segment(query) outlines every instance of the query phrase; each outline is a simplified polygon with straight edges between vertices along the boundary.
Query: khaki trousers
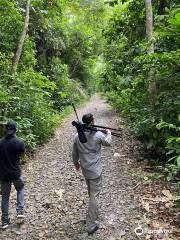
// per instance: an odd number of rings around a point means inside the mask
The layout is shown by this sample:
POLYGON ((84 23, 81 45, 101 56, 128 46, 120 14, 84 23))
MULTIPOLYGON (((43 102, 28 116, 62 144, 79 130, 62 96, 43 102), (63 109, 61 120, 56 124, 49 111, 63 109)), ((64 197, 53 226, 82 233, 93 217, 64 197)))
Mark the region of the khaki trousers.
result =
POLYGON ((99 207, 99 197, 102 185, 102 176, 99 177, 95 179, 86 179, 86 183, 88 188, 89 199, 89 203, 87 217, 86 221, 87 227, 87 231, 90 232, 97 226, 99 226, 98 218, 99 212, 98 213, 99 207))

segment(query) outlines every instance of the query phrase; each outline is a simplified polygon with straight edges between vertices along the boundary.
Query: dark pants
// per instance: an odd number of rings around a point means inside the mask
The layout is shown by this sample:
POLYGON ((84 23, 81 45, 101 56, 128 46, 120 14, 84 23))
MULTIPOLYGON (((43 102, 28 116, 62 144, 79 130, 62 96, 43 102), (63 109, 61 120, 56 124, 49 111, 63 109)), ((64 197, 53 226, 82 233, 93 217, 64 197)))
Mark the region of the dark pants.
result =
POLYGON ((2 200, 1 204, 2 218, 2 222, 10 221, 9 220, 9 201, 11 189, 12 182, 17 192, 17 200, 16 209, 17 213, 20 211, 24 210, 24 183, 22 177, 19 178, 19 179, 12 181, 6 182, 8 181, 1 181, 1 186, 2 200))

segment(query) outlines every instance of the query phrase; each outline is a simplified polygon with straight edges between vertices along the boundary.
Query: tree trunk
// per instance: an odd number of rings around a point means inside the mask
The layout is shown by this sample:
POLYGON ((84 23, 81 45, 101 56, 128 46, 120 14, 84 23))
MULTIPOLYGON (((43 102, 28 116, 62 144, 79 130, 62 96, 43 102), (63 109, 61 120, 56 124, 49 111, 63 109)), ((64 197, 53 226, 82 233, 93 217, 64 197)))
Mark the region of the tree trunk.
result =
MULTIPOLYGON (((147 41, 148 41, 150 45, 148 46, 147 53, 150 54, 154 53, 154 44, 150 41, 152 41, 153 33, 153 18, 152 5, 151 0, 145 0, 146 18, 146 35, 147 41)), ((155 73, 153 68, 152 67, 149 71, 148 75, 149 89, 148 87, 149 93, 150 102, 154 107, 157 97, 157 92, 155 78, 155 73)))
POLYGON ((29 18, 29 14, 30 4, 30 0, 27 0, 26 5, 26 14, 24 23, 24 27, 20 37, 18 45, 17 50, 13 59, 12 68, 12 72, 14 73, 16 72, 20 57, 21 57, 22 50, 23 48, 23 44, 26 36, 27 30, 28 32, 29 18))

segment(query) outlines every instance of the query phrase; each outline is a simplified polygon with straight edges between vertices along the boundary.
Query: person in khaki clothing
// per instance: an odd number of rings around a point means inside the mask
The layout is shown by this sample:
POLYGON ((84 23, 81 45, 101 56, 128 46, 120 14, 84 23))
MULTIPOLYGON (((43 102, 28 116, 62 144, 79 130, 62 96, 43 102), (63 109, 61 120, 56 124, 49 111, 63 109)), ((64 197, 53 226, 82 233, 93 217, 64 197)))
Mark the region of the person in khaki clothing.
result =
MULTIPOLYGON (((101 146, 110 146, 112 141, 111 134, 110 130, 103 130, 103 132, 99 131, 95 132, 93 131, 85 132, 86 137, 88 142, 82 144, 79 140, 78 134, 74 137, 72 157, 76 170, 79 170, 80 167, 85 178, 88 190, 89 198, 89 202, 87 218, 86 222, 87 226, 87 230, 89 235, 93 233, 98 230, 99 226, 98 217, 98 201, 102 185, 102 173, 101 150, 101 146)), ((83 123, 85 123, 89 126, 94 123, 94 116, 90 113, 83 115, 82 119, 83 123)))

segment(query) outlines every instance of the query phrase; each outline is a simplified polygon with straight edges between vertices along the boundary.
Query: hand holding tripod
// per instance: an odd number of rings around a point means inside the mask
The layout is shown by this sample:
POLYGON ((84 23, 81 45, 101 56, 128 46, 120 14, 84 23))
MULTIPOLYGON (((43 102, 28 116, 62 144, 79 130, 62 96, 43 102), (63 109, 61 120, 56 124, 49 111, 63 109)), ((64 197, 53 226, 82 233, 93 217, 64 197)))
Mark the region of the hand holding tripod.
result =
POLYGON ((79 139, 81 143, 86 143, 87 141, 86 134, 85 136, 85 131, 100 131, 106 134, 106 130, 108 129, 114 131, 110 133, 112 134, 112 135, 117 137, 121 137, 123 135, 121 134, 122 130, 121 129, 117 129, 109 127, 102 126, 98 125, 88 125, 84 123, 81 123, 77 114, 77 112, 74 104, 72 103, 73 108, 77 118, 77 121, 73 121, 72 124, 72 125, 76 127, 78 133, 79 139))

